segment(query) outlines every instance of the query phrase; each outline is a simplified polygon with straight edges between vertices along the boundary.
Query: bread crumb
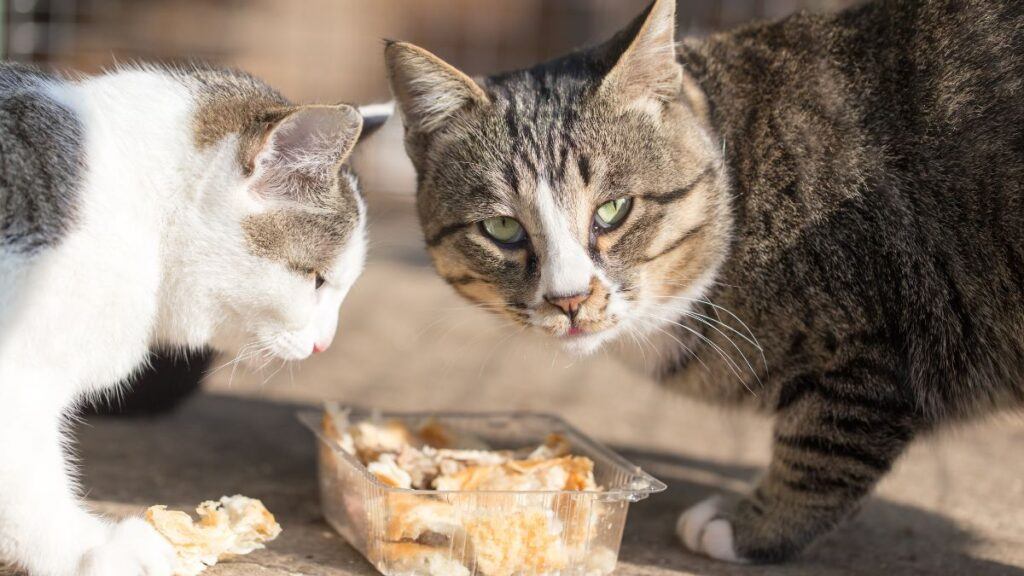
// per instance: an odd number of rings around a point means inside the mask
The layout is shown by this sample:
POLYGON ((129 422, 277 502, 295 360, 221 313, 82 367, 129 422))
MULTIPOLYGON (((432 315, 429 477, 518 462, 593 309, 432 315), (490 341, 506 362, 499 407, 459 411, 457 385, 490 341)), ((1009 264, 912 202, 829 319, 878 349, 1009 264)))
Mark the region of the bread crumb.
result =
POLYGON ((205 501, 195 509, 200 519, 196 522, 187 512, 168 510, 166 506, 159 505, 150 507, 145 514, 145 519, 174 546, 177 554, 177 563, 173 576, 195 576, 219 561, 229 557, 246 554, 265 547, 264 543, 275 539, 281 532, 281 527, 260 500, 235 495, 222 497, 219 501, 205 501))

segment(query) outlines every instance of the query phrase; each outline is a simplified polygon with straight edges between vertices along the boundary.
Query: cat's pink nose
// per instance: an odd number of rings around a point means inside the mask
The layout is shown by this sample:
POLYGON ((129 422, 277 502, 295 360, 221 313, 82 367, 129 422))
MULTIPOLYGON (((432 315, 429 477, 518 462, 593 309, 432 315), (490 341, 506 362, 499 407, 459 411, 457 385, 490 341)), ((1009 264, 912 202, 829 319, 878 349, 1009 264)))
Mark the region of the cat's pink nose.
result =
POLYGON ((545 295, 544 298, 547 302, 561 310, 569 318, 571 322, 575 320, 581 306, 591 295, 592 290, 570 295, 545 295))
POLYGON ((315 343, 313 347, 313 353, 315 354, 323 352, 329 348, 329 344, 326 344, 322 345, 318 343, 315 343))

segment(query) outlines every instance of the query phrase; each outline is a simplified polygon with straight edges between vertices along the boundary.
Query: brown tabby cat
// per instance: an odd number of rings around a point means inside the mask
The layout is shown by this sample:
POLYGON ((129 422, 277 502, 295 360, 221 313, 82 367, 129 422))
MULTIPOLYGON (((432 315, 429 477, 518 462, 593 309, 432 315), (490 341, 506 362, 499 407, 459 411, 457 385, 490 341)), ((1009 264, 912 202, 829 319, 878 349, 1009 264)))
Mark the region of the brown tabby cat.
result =
POLYGON ((852 512, 915 437, 944 423, 1023 403, 1024 388, 1024 3, 1014 0, 882 0, 833 16, 798 15, 675 46, 674 0, 660 0, 609 42, 535 67, 474 81, 423 49, 394 42, 385 48, 392 84, 406 123, 408 151, 419 174, 418 206, 428 248, 441 275, 467 298, 493 306, 585 353, 628 335, 660 347, 655 376, 675 389, 720 402, 751 404, 776 414, 773 461, 755 489, 733 507, 713 498, 683 514, 677 531, 689 549, 728 561, 778 561, 791 557, 852 512))

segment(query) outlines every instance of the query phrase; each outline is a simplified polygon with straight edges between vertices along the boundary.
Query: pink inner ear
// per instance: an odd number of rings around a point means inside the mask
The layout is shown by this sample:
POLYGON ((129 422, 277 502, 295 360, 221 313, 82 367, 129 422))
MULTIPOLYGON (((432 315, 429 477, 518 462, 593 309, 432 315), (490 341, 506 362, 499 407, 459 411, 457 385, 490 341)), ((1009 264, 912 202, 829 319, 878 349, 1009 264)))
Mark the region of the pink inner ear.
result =
POLYGON ((256 164, 265 170, 284 170, 315 174, 333 168, 346 157, 358 135, 362 120, 355 110, 346 106, 310 106, 300 108, 281 121, 272 131, 257 157, 256 164))
POLYGON ((328 145, 332 144, 339 145, 343 137, 344 128, 342 116, 330 108, 313 108, 298 111, 287 117, 274 132, 275 136, 275 145, 284 150, 302 150, 318 144, 328 145))

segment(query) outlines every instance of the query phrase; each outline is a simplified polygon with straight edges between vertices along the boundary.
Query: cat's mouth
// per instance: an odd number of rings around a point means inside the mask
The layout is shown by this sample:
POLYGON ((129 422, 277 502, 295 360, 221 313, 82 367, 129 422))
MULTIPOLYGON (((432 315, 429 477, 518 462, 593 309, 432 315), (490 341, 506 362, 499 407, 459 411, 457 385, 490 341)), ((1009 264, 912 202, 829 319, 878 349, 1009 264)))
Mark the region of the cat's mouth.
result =
POLYGON ((551 324, 545 323, 535 324, 534 327, 554 338, 570 353, 582 355, 588 355, 596 351, 603 345, 614 338, 617 332, 618 323, 610 319, 606 319, 601 321, 569 324, 565 322, 551 324))
POLYGON ((542 309, 534 310, 528 323, 543 333, 555 339, 570 352, 580 354, 590 354, 615 337, 622 320, 621 310, 616 309, 613 314, 605 314, 606 310, 581 312, 580 317, 571 319, 562 314, 551 313, 542 309))
POLYGON ((563 338, 570 338, 587 335, 589 333, 582 328, 577 326, 572 326, 567 330, 563 336, 563 338))
POLYGON ((614 338, 617 331, 615 324, 601 327, 589 328, 573 326, 556 337, 568 352, 580 355, 588 355, 595 352, 606 343, 614 338))

